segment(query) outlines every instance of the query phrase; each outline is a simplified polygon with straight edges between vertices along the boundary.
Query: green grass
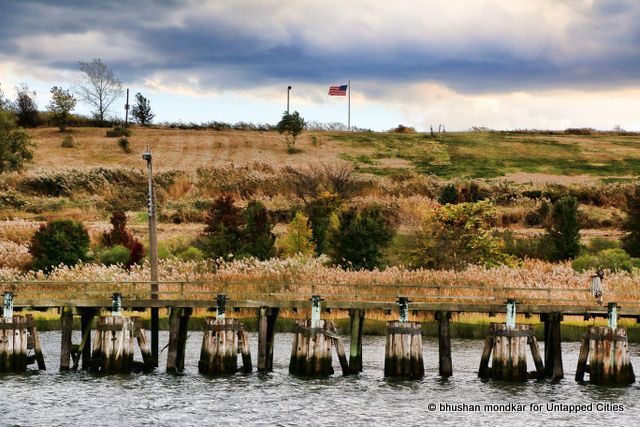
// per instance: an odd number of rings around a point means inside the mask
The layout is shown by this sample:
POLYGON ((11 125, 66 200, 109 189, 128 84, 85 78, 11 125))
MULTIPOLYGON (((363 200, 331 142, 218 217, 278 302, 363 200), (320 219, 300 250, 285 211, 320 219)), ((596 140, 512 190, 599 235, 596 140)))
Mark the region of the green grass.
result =
MULTIPOLYGON (((562 175, 575 175, 584 174, 597 176, 640 175, 640 136, 589 136, 509 134, 497 133, 456 133, 438 134, 433 137, 427 134, 365 133, 331 134, 334 139, 349 143, 354 148, 371 150, 371 154, 354 156, 342 154, 343 159, 351 161, 362 171, 368 171, 362 166, 381 158, 397 158, 410 161, 420 173, 437 175, 446 178, 492 178, 515 172, 540 173, 562 175)), ((385 175, 377 168, 370 171, 378 175, 385 175)))

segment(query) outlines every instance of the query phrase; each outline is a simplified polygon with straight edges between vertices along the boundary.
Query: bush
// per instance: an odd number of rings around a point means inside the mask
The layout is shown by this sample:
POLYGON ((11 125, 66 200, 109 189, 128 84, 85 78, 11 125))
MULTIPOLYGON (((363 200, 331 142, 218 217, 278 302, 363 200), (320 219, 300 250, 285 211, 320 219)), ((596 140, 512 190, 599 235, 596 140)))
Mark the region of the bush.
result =
POLYGON ((120 245, 116 245, 103 251, 100 257, 101 263, 107 266, 112 265, 119 265, 124 266, 128 265, 131 257, 131 251, 124 246, 120 245))
POLYGON ((549 260, 555 250, 553 244, 546 235, 539 235, 531 237, 515 237, 509 230, 502 235, 504 246, 504 253, 522 260, 529 259, 534 259, 549 260))
POLYGON ((410 255, 413 266, 438 269, 453 269, 460 270, 471 264, 478 264, 491 267, 503 264, 509 264, 514 261, 503 251, 503 244, 495 235, 495 210, 488 201, 474 203, 463 203, 438 207, 425 218, 422 228, 417 235, 410 255))
POLYGON ((245 210, 245 226, 242 232, 242 239, 243 243, 240 248, 240 256, 251 256, 263 260, 271 258, 274 254, 274 247, 275 237, 271 231, 272 225, 268 217, 268 212, 262 203, 258 201, 252 200, 248 204, 245 210))
POLYGON ((89 249, 89 236, 84 226, 79 222, 68 220, 55 220, 41 226, 32 238, 29 250, 33 258, 31 268, 35 270, 41 270, 48 272, 55 267, 61 264, 71 266, 88 259, 87 253, 89 249))
POLYGON ((61 144, 61 147, 66 148, 73 148, 75 147, 73 137, 69 135, 66 135, 61 144))
POLYGON ((130 267, 141 262, 145 255, 144 247, 140 241, 132 235, 133 234, 126 229, 126 214, 121 211, 117 211, 112 214, 110 221, 113 228, 108 232, 102 234, 101 239, 102 244, 106 247, 112 247, 122 246, 127 249, 129 255, 127 259, 122 261, 122 264, 126 267, 130 267))
POLYGON ((619 249, 606 249, 600 252, 596 255, 583 255, 574 259, 572 266, 575 271, 596 271, 599 269, 607 269, 614 272, 617 271, 625 271, 630 272, 635 269, 640 268, 640 258, 633 258, 625 250, 617 248, 619 249))
POLYGON ((122 137, 130 137, 132 134, 131 130, 127 127, 119 124, 120 125, 116 125, 111 129, 106 131, 106 136, 111 138, 122 137))
POLYGON ((632 257, 640 257, 640 185, 636 185, 633 193, 628 197, 627 206, 627 219, 623 225, 623 229, 626 233, 622 240, 623 247, 632 257))
POLYGON ((443 205, 456 203, 458 198, 458 192, 454 184, 449 184, 443 188, 438 198, 438 202, 443 205))
POLYGON ((191 246, 184 251, 180 252, 176 255, 180 260, 185 261, 199 261, 205 259, 205 254, 201 250, 195 247, 191 246))
POLYGON ((547 235, 553 244, 555 251, 551 258, 553 260, 563 260, 575 258, 580 253, 580 245, 579 243, 581 226, 578 220, 578 202, 575 197, 569 196, 560 199, 555 202, 551 213, 551 222, 547 228, 547 235))
POLYGON ((130 143, 128 139, 126 137, 122 137, 118 140, 118 144, 122 151, 126 153, 131 153, 130 143))
POLYGON ((5 172, 16 171, 20 171, 23 167, 24 163, 31 161, 33 156, 31 149, 34 145, 29 136, 25 130, 17 128, 15 119, 11 113, 0 109, 0 174, 5 172))
POLYGON ((277 246, 281 253, 289 258, 297 254, 312 255, 315 251, 315 244, 313 241, 313 232, 308 217, 301 212, 297 212, 292 221, 288 224, 286 236, 277 240, 277 246))
POLYGON ((305 129, 305 121, 296 110, 291 114, 286 111, 283 114, 282 118, 276 127, 277 131, 281 134, 285 134, 285 142, 287 146, 287 150, 289 154, 293 154, 295 151, 295 145, 298 135, 305 129))
POLYGON ((328 252, 333 262, 345 268, 351 268, 356 270, 365 269, 370 270, 381 266, 383 251, 390 243, 395 234, 397 222, 395 213, 378 205, 374 205, 363 209, 351 208, 341 213, 339 225, 330 234, 328 244, 328 252))

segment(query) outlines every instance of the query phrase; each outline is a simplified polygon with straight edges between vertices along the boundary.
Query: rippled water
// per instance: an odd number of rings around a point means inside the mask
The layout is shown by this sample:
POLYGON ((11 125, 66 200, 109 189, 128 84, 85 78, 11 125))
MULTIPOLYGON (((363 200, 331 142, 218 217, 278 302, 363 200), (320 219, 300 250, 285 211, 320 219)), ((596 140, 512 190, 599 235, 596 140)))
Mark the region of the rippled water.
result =
MULTIPOLYGON (((81 372, 58 373, 60 332, 44 332, 42 338, 48 371, 43 372, 31 371, 25 375, 0 375, 0 425, 93 425, 97 426, 148 425, 398 425, 578 425, 637 425, 640 418, 640 388, 637 383, 629 387, 601 387, 577 384, 573 381, 579 347, 579 343, 563 343, 563 358, 566 378, 558 384, 532 380, 525 384, 511 384, 480 381, 476 375, 483 344, 481 340, 452 340, 454 376, 448 380, 440 380, 437 368, 437 340, 426 339, 424 345, 426 376, 422 381, 392 381, 383 379, 384 337, 365 337, 363 343, 364 373, 354 377, 342 377, 335 356, 334 361, 336 375, 326 380, 299 379, 288 374, 292 334, 277 334, 274 358, 274 372, 269 374, 242 374, 221 378, 205 378, 196 371, 202 334, 194 331, 189 336, 184 375, 175 376, 164 373, 166 350, 161 354, 161 367, 157 373, 104 377, 81 372), (554 402, 566 404, 593 404, 593 411, 574 413, 547 409, 546 405, 554 402), (481 413, 441 410, 440 404, 481 404, 481 413), (484 408, 485 404, 523 404, 524 411, 496 411, 484 408), (619 404, 623 410, 597 410, 596 403, 619 404), (538 411, 531 408, 530 404, 543 405, 538 411), (436 411, 430 410, 430 404, 436 404, 436 411)), ((632 360, 639 372, 640 346, 632 344, 632 360)), ((256 365, 257 335, 251 334, 252 354, 256 365)), ((167 344, 168 334, 161 333, 161 347, 167 344)), ((75 335, 74 343, 81 339, 75 335)))

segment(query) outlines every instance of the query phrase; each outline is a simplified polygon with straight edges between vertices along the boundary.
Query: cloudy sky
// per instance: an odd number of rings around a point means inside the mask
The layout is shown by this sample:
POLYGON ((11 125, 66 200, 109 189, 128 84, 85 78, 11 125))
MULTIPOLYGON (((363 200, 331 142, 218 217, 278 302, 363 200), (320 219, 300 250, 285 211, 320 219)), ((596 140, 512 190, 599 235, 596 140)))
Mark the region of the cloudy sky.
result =
MULTIPOLYGON (((299 111, 307 120, 346 122, 347 99, 327 96, 328 86, 352 81, 352 125, 384 131, 401 123, 423 130, 443 124, 450 130, 465 130, 475 125, 499 129, 590 127, 609 129, 617 125, 629 130, 640 130, 640 3, 636 0, 285 0, 132 0, 126 1, 70 0, 64 1, 2 0, 0 18, 0 86, 8 97, 14 97, 13 86, 24 82, 37 91, 39 106, 46 106, 51 85, 70 87, 79 79, 78 62, 100 57, 133 92, 141 92, 150 99, 158 120, 277 122, 286 105, 286 86, 292 85, 291 108, 299 111)), ((123 115, 123 102, 111 113, 123 115)), ((87 106, 78 106, 78 112, 88 113, 87 106)))

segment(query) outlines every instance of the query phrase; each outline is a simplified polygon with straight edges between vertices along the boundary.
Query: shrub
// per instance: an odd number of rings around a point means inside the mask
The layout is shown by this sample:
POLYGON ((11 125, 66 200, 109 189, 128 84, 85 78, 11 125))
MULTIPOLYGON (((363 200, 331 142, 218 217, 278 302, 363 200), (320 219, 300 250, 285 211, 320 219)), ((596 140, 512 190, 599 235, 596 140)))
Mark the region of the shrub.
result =
POLYGON ((185 250, 177 254, 177 258, 183 261, 200 261, 205 258, 205 254, 199 249, 195 247, 191 246, 185 250))
POLYGON ((546 235, 538 235, 531 237, 515 237, 512 232, 508 231, 502 234, 502 236, 504 247, 504 253, 522 260, 531 259, 549 260, 550 256, 554 253, 554 248, 553 244, 546 235))
POLYGON ((66 135, 61 144, 61 147, 66 148, 73 148, 75 147, 73 137, 69 135, 66 135))
POLYGON ((375 205, 359 209, 353 207, 343 211, 340 217, 339 224, 332 232, 329 237, 329 248, 328 252, 333 262, 345 268, 352 268, 356 270, 365 269, 373 269, 381 266, 383 250, 389 245, 395 234, 397 219, 392 211, 386 210, 381 206, 375 205))
POLYGON ((295 150, 295 145, 298 135, 305 129, 305 121, 296 110, 290 114, 289 112, 285 111, 280 121, 276 126, 277 131, 281 134, 285 134, 285 141, 289 154, 293 154, 292 151, 295 150))
POLYGON ((31 141, 30 137, 24 129, 17 129, 15 118, 10 112, 0 109, 0 174, 5 172, 16 171, 20 171, 23 167, 24 163, 31 161, 33 157, 31 149, 34 145, 31 141))
POLYGON ((411 254, 412 264, 419 267, 460 270, 471 264, 477 264, 489 267, 512 263, 512 259, 503 252, 503 243, 494 235, 495 211, 491 204, 487 201, 475 203, 463 203, 438 207, 425 218, 422 228, 417 234, 411 254))
POLYGON ((253 199, 248 204, 245 210, 245 226, 242 235, 243 244, 240 249, 240 256, 251 256, 263 260, 271 258, 274 253, 274 247, 275 237, 271 231, 272 225, 268 217, 268 212, 262 203, 253 199))
POLYGON ((90 240, 86 228, 79 222, 68 220, 55 220, 49 222, 38 229, 32 238, 29 250, 33 258, 32 265, 32 269, 48 272, 55 267, 61 264, 72 266, 80 262, 87 260, 90 240))
POLYGON ((128 139, 125 137, 120 137, 118 141, 118 145, 124 153, 131 153, 130 143, 128 139))
POLYGON ((443 188, 438 198, 438 202, 443 205, 456 203, 458 198, 458 192, 454 184, 449 184, 443 188))
POLYGON ((217 258, 221 257, 225 259, 233 258, 237 253, 242 243, 242 228, 244 224, 244 219, 240 208, 234 205, 234 198, 230 195, 224 195, 216 199, 209 210, 205 221, 206 227, 201 237, 196 243, 200 249, 210 257, 217 258))
POLYGON ((121 211, 117 211, 112 214, 110 221, 113 228, 108 232, 103 233, 101 237, 101 243, 106 247, 111 247, 124 246, 128 251, 128 259, 122 262, 123 266, 128 267, 141 262, 145 255, 144 247, 140 241, 132 235, 133 234, 126 229, 126 214, 121 211))
POLYGON ((634 192, 628 197, 627 204, 627 219, 623 225, 623 229, 626 233, 622 240, 623 247, 632 257, 640 257, 640 184, 635 186, 634 192))
POLYGON ((116 264, 124 266, 128 265, 131 257, 131 251, 124 246, 120 245, 116 245, 103 251, 100 257, 101 263, 107 266, 116 264))
POLYGON ((575 258, 572 264, 573 269, 577 271, 596 271, 599 269, 607 269, 613 271, 625 271, 630 272, 635 269, 640 268, 640 258, 632 258, 627 252, 622 249, 616 248, 618 249, 606 249, 600 252, 596 255, 583 255, 575 258))
POLYGON ((114 138, 119 137, 130 137, 132 134, 131 130, 127 127, 123 125, 118 124, 118 125, 113 126, 113 128, 109 130, 107 130, 106 135, 108 137, 114 138))
POLYGON ((315 244, 313 240, 313 232, 308 217, 301 212, 297 212, 292 221, 288 224, 287 231, 285 236, 277 240, 277 247, 283 255, 290 257, 297 254, 312 255, 315 251, 315 244))
POLYGON ((580 248, 579 242, 581 225, 578 220, 578 202, 576 198, 571 196, 567 196, 560 199, 555 202, 551 213, 551 222, 547 228, 547 235, 553 244, 555 251, 551 258, 553 260, 563 260, 575 258, 579 254, 580 248))

